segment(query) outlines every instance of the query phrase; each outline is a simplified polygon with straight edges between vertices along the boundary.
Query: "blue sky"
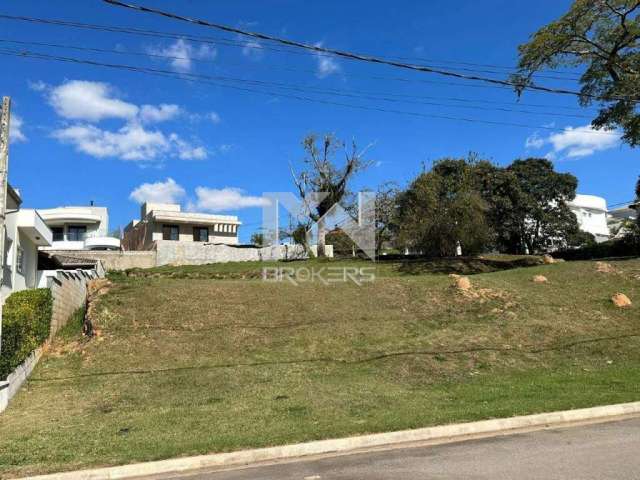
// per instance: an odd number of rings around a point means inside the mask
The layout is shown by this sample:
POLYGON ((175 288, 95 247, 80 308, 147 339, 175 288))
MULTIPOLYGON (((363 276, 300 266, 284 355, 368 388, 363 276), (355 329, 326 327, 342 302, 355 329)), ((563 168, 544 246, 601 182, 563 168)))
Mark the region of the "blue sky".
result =
MULTIPOLYGON (((361 147, 373 143, 368 155, 376 164, 357 178, 355 188, 373 187, 390 180, 404 185, 432 161, 445 156, 464 156, 471 150, 502 165, 526 156, 550 156, 558 169, 578 176, 580 193, 604 196, 610 204, 631 200, 638 171, 638 153, 619 143, 617 136, 594 133, 588 129, 590 110, 578 109, 575 97, 527 92, 519 103, 511 90, 461 82, 431 75, 289 51, 262 43, 257 45, 221 32, 108 6, 97 0, 48 2, 22 0, 2 3, 1 14, 118 26, 225 39, 214 44, 29 23, 0 19, 3 40, 49 43, 119 51, 114 54, 2 42, 1 50, 26 50, 53 55, 220 77, 227 87, 94 66, 3 56, 0 93, 12 96, 14 117, 9 180, 22 191, 26 207, 42 208, 95 203, 109 207, 112 228, 138 218, 139 202, 147 198, 174 200, 197 210, 238 215, 245 224, 240 238, 246 241, 261 221, 260 196, 264 191, 294 191, 288 165, 298 165, 302 157, 301 140, 308 133, 334 132, 345 141, 354 138, 361 147), (429 114, 486 121, 524 124, 527 128, 430 118, 429 114), (371 108, 417 112, 420 116, 377 111, 371 108), (286 89, 246 81, 288 84, 286 89), (286 97, 281 94, 316 99, 308 102, 286 97), (360 106, 365 109, 333 105, 326 101, 360 106), (538 115, 497 109, 527 110, 538 115), (280 97, 255 91, 280 92, 280 97)), ((569 1, 514 2, 506 0, 460 1, 454 9, 450 1, 342 1, 304 2, 289 0, 221 1, 146 1, 146 5, 333 48, 397 57, 453 69, 505 71, 501 68, 474 65, 514 66, 518 43, 568 9, 569 1)), ((563 79, 539 79, 542 84, 576 89, 575 80, 563 79)))

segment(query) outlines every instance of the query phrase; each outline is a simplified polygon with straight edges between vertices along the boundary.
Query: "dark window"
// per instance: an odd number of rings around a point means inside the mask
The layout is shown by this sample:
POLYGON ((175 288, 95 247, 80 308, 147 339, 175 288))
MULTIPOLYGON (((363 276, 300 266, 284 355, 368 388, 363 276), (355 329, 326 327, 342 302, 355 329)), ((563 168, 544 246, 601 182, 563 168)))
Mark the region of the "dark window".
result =
POLYGON ((17 258, 16 262, 17 272, 21 274, 25 273, 24 272, 24 250, 19 246, 18 245, 17 252, 17 258))
POLYGON ((86 231, 86 226, 77 226, 69 225, 67 231, 67 241, 82 241, 85 239, 86 231))
POLYGON ((193 227, 193 237, 194 241, 199 242, 208 242, 209 238, 209 232, 207 227, 193 227))
POLYGON ((62 227, 53 227, 51 229, 53 236, 53 241, 63 241, 64 239, 64 228, 62 227))
POLYGON ((163 239, 164 240, 169 240, 178 241, 179 239, 179 226, 177 225, 163 225, 162 229, 163 239))

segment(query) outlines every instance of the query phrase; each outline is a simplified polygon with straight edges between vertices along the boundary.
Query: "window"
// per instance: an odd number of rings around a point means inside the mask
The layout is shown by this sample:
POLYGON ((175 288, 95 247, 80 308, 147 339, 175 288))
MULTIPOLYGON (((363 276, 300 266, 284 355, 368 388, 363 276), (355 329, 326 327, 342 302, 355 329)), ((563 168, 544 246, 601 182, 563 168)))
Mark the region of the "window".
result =
POLYGON ((18 245, 17 251, 16 264, 16 268, 18 273, 23 274, 24 266, 24 250, 19 246, 18 245))
POLYGON ((207 227, 193 227, 193 240, 197 242, 208 242, 209 238, 209 232, 207 227))
POLYGON ((167 240, 178 241, 179 239, 179 226, 177 225, 164 225, 163 224, 162 229, 163 240, 167 240))
POLYGON ((51 230, 53 234, 53 241, 63 241, 64 239, 64 228, 62 227, 52 227, 51 230))
POLYGON ((84 241, 86 234, 86 226, 79 226, 69 225, 67 231, 67 241, 84 241))

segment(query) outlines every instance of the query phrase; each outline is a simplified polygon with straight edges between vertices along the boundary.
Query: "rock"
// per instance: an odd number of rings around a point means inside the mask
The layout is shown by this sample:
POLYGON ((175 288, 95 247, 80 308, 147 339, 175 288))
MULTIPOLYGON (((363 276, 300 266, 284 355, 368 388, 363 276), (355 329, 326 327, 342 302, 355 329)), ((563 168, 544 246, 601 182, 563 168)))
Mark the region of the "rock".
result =
POLYGON ((551 255, 547 254, 544 254, 542 258, 544 264, 552 264, 556 263, 556 261, 551 255))
POLYGON ((460 278, 456 278, 456 286, 459 290, 463 291, 467 291, 471 289, 472 287, 470 280, 468 277, 458 277, 460 278))
POLYGON ((621 293, 617 293, 612 296, 611 300, 616 307, 621 307, 619 308, 627 307, 631 306, 632 302, 631 301, 625 294, 621 293))
POLYGON ((543 283, 548 282, 548 278, 542 275, 535 275, 533 278, 533 282, 538 283, 543 283))
POLYGON ((605 262, 598 261, 597 263, 596 261, 596 268, 597 272, 602 273, 614 273, 615 271, 614 267, 610 264, 605 262))

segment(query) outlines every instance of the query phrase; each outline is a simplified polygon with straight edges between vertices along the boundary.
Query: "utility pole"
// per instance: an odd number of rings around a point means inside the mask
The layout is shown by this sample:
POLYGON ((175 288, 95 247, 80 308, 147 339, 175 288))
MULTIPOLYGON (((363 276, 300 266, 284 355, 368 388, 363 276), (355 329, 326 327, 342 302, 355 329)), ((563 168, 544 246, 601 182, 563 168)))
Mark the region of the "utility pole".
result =
MULTIPOLYGON (((0 119, 0 289, 4 280, 5 256, 5 230, 8 172, 9 131, 10 129, 10 108, 11 102, 10 97, 5 96, 2 100, 2 109, 0 119)), ((0 297, 0 352, 2 347, 2 318, 3 302, 0 297)))

